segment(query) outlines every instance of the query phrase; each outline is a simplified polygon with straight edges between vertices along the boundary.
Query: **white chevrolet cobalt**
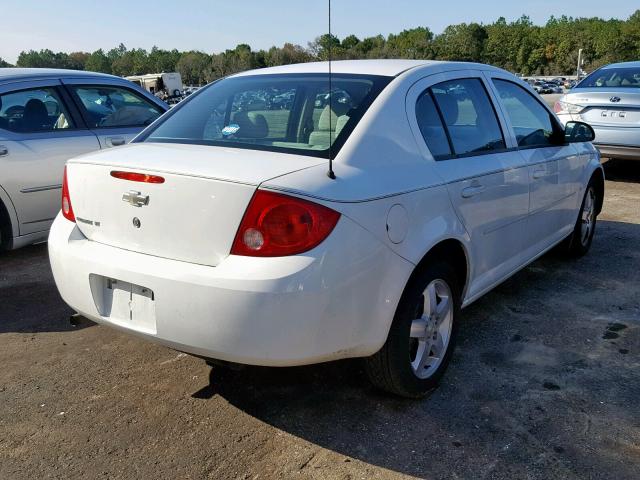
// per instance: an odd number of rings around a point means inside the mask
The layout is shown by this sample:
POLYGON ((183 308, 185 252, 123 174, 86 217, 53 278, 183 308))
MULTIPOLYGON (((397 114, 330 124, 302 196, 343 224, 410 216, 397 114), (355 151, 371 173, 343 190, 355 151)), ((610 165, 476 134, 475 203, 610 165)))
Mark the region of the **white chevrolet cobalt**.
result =
POLYGON ((146 129, 129 146, 70 159, 64 177, 62 207, 48 240, 54 278, 64 300, 81 315, 207 359, 266 366, 290 366, 363 356, 369 376, 375 385, 403 396, 420 397, 436 385, 450 360, 462 309, 557 244, 576 257, 588 252, 603 199, 604 179, 590 126, 576 121, 563 126, 529 86, 503 70, 480 64, 390 60, 334 62, 330 79, 326 62, 292 65, 236 74, 203 88, 146 129))

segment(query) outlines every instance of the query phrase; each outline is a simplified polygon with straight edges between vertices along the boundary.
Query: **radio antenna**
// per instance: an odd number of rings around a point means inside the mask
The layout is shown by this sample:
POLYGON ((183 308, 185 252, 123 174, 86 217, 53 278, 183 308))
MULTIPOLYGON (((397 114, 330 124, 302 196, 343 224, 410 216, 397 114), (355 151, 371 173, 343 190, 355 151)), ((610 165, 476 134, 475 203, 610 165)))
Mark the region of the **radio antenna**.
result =
POLYGON ((331 66, 332 58, 332 46, 331 23, 331 0, 328 0, 328 34, 329 32, 328 41, 328 65, 329 77, 328 81, 329 85, 329 94, 328 96, 329 102, 328 104, 329 108, 329 169, 326 175, 332 179, 336 179, 336 176, 333 170, 333 155, 332 148, 333 138, 332 119, 333 115, 332 104, 332 70, 331 66))

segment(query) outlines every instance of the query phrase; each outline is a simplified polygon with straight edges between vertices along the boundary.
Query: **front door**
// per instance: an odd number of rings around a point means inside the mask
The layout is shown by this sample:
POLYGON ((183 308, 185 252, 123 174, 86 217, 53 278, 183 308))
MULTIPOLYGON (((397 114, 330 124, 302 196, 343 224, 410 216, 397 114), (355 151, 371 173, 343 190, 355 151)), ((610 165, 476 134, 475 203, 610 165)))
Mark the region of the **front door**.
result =
POLYGON ((508 79, 493 78, 492 82, 500 98, 502 106, 517 142, 520 153, 528 165, 531 188, 528 227, 527 249, 530 255, 534 256, 557 242, 563 235, 567 234, 567 226, 575 209, 576 192, 569 188, 577 182, 571 182, 565 177, 573 171, 579 171, 579 158, 574 145, 565 144, 563 130, 549 110, 531 93, 521 86, 508 79))
POLYGON ((66 79, 64 83, 74 99, 88 127, 98 138, 102 148, 108 148, 120 146, 129 142, 139 133, 163 113, 164 109, 132 88, 118 85, 111 85, 93 82, 88 84, 86 80, 66 79))

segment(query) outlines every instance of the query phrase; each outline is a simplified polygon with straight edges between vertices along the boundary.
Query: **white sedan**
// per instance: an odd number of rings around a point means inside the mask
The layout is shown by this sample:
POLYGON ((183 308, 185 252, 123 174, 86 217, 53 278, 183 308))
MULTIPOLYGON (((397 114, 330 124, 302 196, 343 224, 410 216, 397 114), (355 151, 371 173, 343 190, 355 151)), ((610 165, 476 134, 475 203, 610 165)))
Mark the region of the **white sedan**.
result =
POLYGON ((290 366, 363 356, 371 380, 379 387, 406 397, 420 397, 436 386, 450 359, 462 309, 557 244, 576 257, 585 254, 590 246, 604 194, 604 179, 590 126, 572 121, 564 128, 531 88, 503 70, 480 64, 393 60, 335 61, 330 79, 326 63, 299 64, 240 73, 203 88, 147 129, 130 145, 69 160, 64 177, 62 208, 48 240, 54 278, 64 300, 85 317, 205 358, 252 365, 290 366))

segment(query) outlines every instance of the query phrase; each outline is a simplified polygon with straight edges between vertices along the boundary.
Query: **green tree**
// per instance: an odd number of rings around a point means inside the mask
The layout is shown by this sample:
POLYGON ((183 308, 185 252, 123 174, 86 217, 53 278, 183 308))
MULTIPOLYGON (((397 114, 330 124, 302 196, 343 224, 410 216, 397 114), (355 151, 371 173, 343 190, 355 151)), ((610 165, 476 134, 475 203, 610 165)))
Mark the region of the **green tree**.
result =
POLYGON ((99 49, 90 54, 86 61, 85 65, 85 69, 89 71, 107 73, 111 73, 111 62, 107 56, 102 49, 99 49))
POLYGON ((434 43, 435 51, 439 59, 446 60, 469 61, 478 62, 482 61, 484 49, 484 45, 487 38, 487 31, 482 25, 475 23, 468 24, 464 23, 461 24, 448 26, 441 35, 437 37, 434 43))
POLYGON ((396 35, 390 34, 386 42, 386 47, 390 56, 399 58, 418 59, 430 59, 434 57, 434 52, 432 43, 434 36, 432 32, 427 28, 423 27, 419 27, 413 29, 405 30, 396 35))

